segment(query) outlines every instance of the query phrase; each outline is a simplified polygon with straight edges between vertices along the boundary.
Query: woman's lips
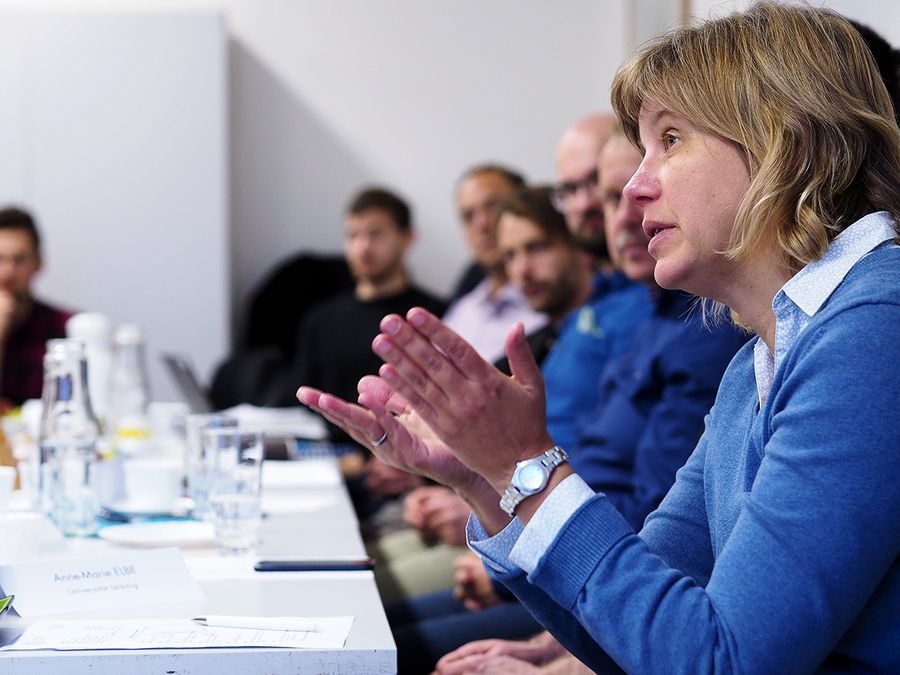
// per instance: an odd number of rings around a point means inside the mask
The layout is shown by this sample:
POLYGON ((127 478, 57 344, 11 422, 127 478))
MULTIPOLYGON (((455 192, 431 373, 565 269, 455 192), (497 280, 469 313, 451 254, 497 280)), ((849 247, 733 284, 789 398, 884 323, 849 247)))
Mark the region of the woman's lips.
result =
POLYGON ((669 232, 675 229, 674 225, 650 221, 645 221, 642 225, 644 232, 650 239, 647 248, 649 253, 654 259, 658 259, 657 251, 667 236, 669 232))
POLYGON ((646 220, 642 224, 642 228, 649 239, 651 239, 661 232, 670 229, 674 229, 674 225, 646 220))

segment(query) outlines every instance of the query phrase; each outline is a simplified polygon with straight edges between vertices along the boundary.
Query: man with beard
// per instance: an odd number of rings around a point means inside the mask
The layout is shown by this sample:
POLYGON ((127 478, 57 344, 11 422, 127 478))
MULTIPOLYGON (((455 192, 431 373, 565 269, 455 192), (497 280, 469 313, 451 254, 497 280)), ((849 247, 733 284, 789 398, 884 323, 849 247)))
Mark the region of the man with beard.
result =
POLYGON ((26 399, 40 398, 42 389, 43 359, 47 339, 65 337, 65 324, 72 313, 51 306, 35 298, 32 293, 32 282, 42 266, 39 234, 33 218, 29 213, 18 208, 11 207, 0 210, 0 412, 22 404, 26 399))
POLYGON ((472 256, 483 273, 483 278, 462 295, 454 295, 454 300, 443 319, 470 343, 483 358, 494 362, 503 358, 503 343, 507 332, 514 323, 521 321, 528 333, 535 333, 546 324, 546 317, 530 308, 521 292, 508 280, 497 241, 497 222, 502 204, 518 189, 524 186, 524 181, 520 175, 502 165, 484 164, 468 169, 458 181, 456 191, 456 207, 472 256))
POLYGON ((621 355, 631 347, 636 330, 651 315, 646 286, 630 282, 621 272, 613 272, 601 281, 591 270, 592 256, 583 249, 551 202, 550 191, 544 188, 522 189, 504 205, 498 225, 498 240, 509 278, 522 292, 533 309, 548 314, 554 334, 554 340, 541 364, 546 389, 548 429, 558 444, 568 448, 575 445, 575 424, 578 418, 592 410, 598 399, 597 381, 607 362, 621 355))
MULTIPOLYGON (((381 361, 371 351, 371 341, 378 333, 380 320, 388 313, 403 313, 415 306, 424 307, 440 316, 446 304, 412 284, 404 263, 405 256, 414 238, 411 211, 406 202, 394 193, 378 188, 368 188, 356 195, 348 206, 345 221, 345 256, 355 281, 355 289, 335 296, 310 309, 300 328, 293 381, 316 382, 330 391, 340 391, 343 396, 355 398, 357 382, 365 375, 377 371, 381 361)), ((329 437, 334 442, 348 442, 348 437, 335 426, 329 424, 329 437)))
POLYGON ((582 247, 594 255, 597 268, 607 273, 611 269, 604 231, 604 212, 597 193, 598 177, 597 158, 601 149, 615 128, 615 117, 610 113, 595 113, 582 118, 565 130, 557 145, 555 161, 559 182, 554 186, 553 195, 554 205, 565 217, 570 230, 582 247))

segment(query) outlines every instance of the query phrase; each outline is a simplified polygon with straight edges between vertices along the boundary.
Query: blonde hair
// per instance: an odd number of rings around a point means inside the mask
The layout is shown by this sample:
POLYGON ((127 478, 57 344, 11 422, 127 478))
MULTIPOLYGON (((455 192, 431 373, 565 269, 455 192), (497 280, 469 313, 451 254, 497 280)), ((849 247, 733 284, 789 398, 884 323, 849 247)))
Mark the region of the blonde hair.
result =
POLYGON ((900 220, 900 136, 889 96, 869 50, 859 33, 843 18, 830 10, 761 2, 748 11, 670 33, 649 43, 619 69, 612 84, 612 103, 626 136, 639 147, 638 118, 642 107, 649 101, 739 146, 745 155, 752 182, 739 207, 731 239, 724 254, 734 261, 748 260, 762 245, 773 243, 782 256, 780 263, 793 272, 820 258, 836 235, 868 212, 886 210, 893 216, 896 229, 900 220))

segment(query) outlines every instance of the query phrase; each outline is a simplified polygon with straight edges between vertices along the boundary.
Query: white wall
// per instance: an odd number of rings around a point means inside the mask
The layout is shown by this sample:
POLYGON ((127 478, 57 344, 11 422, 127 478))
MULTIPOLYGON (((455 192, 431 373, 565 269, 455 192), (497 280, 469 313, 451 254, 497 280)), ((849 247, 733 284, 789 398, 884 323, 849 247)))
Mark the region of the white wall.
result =
POLYGON ((173 398, 171 382, 160 366, 159 351, 170 350, 188 353, 205 373, 226 350, 229 314, 226 126, 226 42, 222 19, 214 14, 168 16, 3 12, 0 16, 0 130, 0 152, 5 158, 0 176, 0 202, 20 202, 35 212, 43 232, 45 268, 37 281, 37 295, 73 309, 105 312, 116 322, 135 321, 143 328, 148 346, 151 386, 157 399, 173 398))
POLYGON ((537 181, 553 178, 552 151, 559 133, 570 121, 591 110, 608 107, 608 86, 623 52, 623 32, 604 28, 622 25, 622 3, 569 0, 564 9, 541 0, 448 1, 384 0, 374 3, 352 0, 325 2, 229 2, 228 15, 232 32, 232 148, 235 296, 240 308, 250 287, 280 258, 294 249, 341 250, 341 213, 350 195, 364 183, 381 183, 395 188, 412 202, 419 226, 419 239, 411 257, 414 276, 432 289, 445 293, 467 256, 451 203, 453 181, 469 165, 487 160, 509 163, 537 181))
MULTIPOLYGON (((241 309, 250 290, 277 261, 297 249, 341 251, 341 214, 350 195, 364 183, 376 182, 391 186, 409 198, 417 215, 420 237, 411 257, 414 276, 439 293, 447 290, 467 257, 451 204, 452 185, 461 170, 486 159, 507 162, 537 181, 551 179, 553 145, 567 123, 592 110, 607 107, 610 78, 624 54, 624 1, 568 0, 563 6, 541 0, 378 0, 108 0, 31 0, 27 6, 86 10, 183 12, 212 8, 223 10, 230 30, 230 148, 233 294, 237 309, 241 309)), ((0 5, 24 4, 2 0, 0 5)))

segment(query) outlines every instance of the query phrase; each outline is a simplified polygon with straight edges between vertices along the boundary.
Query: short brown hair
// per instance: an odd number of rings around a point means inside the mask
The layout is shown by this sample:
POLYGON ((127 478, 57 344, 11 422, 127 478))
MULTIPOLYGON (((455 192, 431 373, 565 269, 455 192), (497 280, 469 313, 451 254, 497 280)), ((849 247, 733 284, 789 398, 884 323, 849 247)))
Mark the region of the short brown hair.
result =
POLYGON ((347 207, 347 215, 358 215, 372 209, 379 209, 387 213, 401 231, 409 231, 412 226, 412 212, 407 202, 395 193, 380 187, 368 187, 356 194, 347 207))
POLYGON ((485 163, 471 167, 464 172, 457 181, 457 187, 465 180, 474 176, 486 174, 495 174, 500 176, 513 188, 519 189, 526 187, 526 181, 522 174, 510 168, 500 164, 492 163, 485 163))
POLYGON ((554 207, 551 196, 553 189, 549 186, 522 187, 501 205, 500 214, 508 213, 533 222, 544 234, 549 239, 555 241, 561 241, 574 247, 576 244, 563 214, 554 207))
POLYGON ((34 251, 39 254, 41 241, 39 232, 34 219, 32 215, 27 211, 18 207, 11 206, 0 209, 0 230, 18 230, 26 232, 32 240, 34 247, 34 251))

